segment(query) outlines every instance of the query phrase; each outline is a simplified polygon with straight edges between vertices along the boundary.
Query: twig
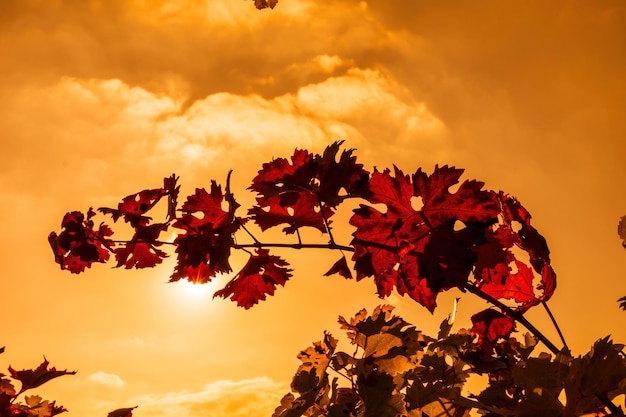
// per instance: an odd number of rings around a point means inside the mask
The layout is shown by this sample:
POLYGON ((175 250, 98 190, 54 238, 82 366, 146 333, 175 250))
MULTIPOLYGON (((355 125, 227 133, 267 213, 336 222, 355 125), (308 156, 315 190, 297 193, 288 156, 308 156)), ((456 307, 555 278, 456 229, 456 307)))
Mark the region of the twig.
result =
POLYGON ((561 340, 565 349, 569 350, 569 348, 566 342, 559 326, 546 302, 542 301, 543 306, 550 318, 561 340))
POLYGON ((526 319, 521 312, 512 309, 490 295, 484 292, 474 285, 469 283, 466 283, 463 288, 496 306, 502 310, 507 315, 520 323, 525 327, 547 347, 551 351, 556 355, 561 351, 539 330, 526 319))
POLYGON ((292 244, 274 243, 270 243, 254 242, 256 243, 242 244, 235 244, 231 246, 236 249, 251 248, 270 247, 289 248, 298 250, 303 249, 319 248, 323 249, 340 250, 345 251, 354 252, 354 248, 350 246, 335 244, 327 244, 329 243, 317 244, 293 243, 292 244))

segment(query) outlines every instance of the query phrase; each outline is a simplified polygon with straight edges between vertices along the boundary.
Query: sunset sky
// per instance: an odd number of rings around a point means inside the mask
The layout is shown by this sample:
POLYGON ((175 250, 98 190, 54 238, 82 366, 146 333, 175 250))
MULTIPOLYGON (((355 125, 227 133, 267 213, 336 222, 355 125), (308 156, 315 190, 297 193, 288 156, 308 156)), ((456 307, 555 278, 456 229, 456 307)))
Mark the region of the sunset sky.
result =
MULTIPOLYGON (((336 252, 285 250, 279 254, 291 262, 295 276, 272 297, 248 311, 211 296, 229 277, 203 287, 167 283, 173 262, 138 272, 98 265, 78 276, 58 269, 46 239, 51 230, 60 231, 61 218, 68 211, 115 205, 127 194, 161 186, 163 177, 178 174, 184 197, 214 179, 223 184, 229 169, 233 168, 232 189, 245 208, 254 198, 246 189, 262 163, 304 147, 318 153, 335 140, 344 140, 368 170, 396 165, 406 172, 447 164, 466 169, 465 178, 484 181, 488 189, 503 190, 517 197, 533 215, 533 224, 547 239, 559 281, 550 304, 575 355, 585 353, 596 339, 611 334, 617 342, 626 342, 626 315, 615 300, 626 294, 626 254, 616 233, 618 220, 626 211, 626 2, 620 1, 337 1, 281 0, 274 10, 256 10, 252 0, 0 0, 0 261, 3 267, 0 284, 3 312, 0 319, 0 371, 35 367, 45 357, 57 368, 79 371, 76 375, 59 378, 34 392, 68 407, 70 416, 99 417, 114 409, 138 405, 136 417, 210 416, 215 417, 271 416, 299 363, 296 354, 327 331, 341 335, 335 319, 381 303, 371 279, 357 283, 323 275, 336 259, 336 252)), ((467 294, 451 291, 439 297, 435 315, 413 302, 394 296, 384 302, 397 305, 397 313, 432 335, 460 295, 456 328, 470 326, 469 317, 486 305, 467 294)), ((528 317, 561 346, 543 311, 531 311, 528 317)), ((337 217, 336 238, 347 245, 352 229, 338 225, 351 215, 348 210, 337 217)), ((234 270, 245 258, 235 256, 234 270)))

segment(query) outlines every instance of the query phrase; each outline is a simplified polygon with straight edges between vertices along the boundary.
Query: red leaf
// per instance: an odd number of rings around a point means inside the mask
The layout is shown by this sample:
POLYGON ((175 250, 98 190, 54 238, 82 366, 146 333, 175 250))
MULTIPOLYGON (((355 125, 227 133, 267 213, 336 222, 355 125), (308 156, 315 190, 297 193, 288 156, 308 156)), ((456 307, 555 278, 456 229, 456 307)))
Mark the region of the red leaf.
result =
POLYGON ((276 256, 269 255, 269 251, 265 249, 257 249, 256 255, 251 255, 247 263, 242 269, 223 289, 216 292, 213 297, 231 298, 231 300, 236 301, 238 306, 242 306, 246 309, 248 309, 261 300, 265 300, 266 295, 273 295, 277 285, 283 286, 289 278, 291 269, 284 268, 290 264, 276 256))
POLYGON ((314 155, 305 150, 296 149, 290 161, 284 158, 279 158, 263 165, 249 188, 259 194, 256 206, 249 210, 249 214, 263 230, 282 224, 287 224, 283 231, 290 234, 305 226, 314 227, 326 234, 325 220, 334 214, 334 208, 349 196, 363 196, 367 194, 366 186, 369 175, 352 155, 353 149, 343 151, 337 163, 336 159, 338 151, 343 142, 339 141, 327 147, 322 155, 314 155))
POLYGON ((68 213, 64 216, 62 223, 63 231, 57 236, 56 232, 51 232, 48 239, 54 253, 56 262, 60 264, 61 269, 66 269, 73 273, 77 274, 92 266, 92 262, 106 262, 109 258, 110 254, 107 248, 111 248, 115 245, 111 240, 106 238, 114 233, 106 224, 101 224, 97 230, 94 231, 92 218, 95 214, 91 208, 88 211, 86 220, 83 213, 76 211, 68 213))
POLYGON ((537 288, 543 291, 543 293, 541 297, 541 301, 546 301, 550 299, 554 292, 556 287, 556 274, 551 266, 545 263, 541 275, 541 280, 537 288))
POLYGON ((185 213, 172 226, 182 229, 186 232, 177 236, 174 241, 177 246, 177 264, 173 273, 170 278, 171 282, 186 278, 191 282, 207 282, 218 273, 226 273, 232 270, 229 263, 230 251, 234 243, 233 235, 243 222, 241 219, 235 217, 234 212, 239 205, 228 196, 223 194, 220 186, 212 180, 210 193, 203 189, 196 189, 195 194, 188 197, 182 208, 185 213), (225 201, 229 207, 227 211, 221 207, 225 201))
POLYGON ((482 190, 484 183, 472 180, 463 182, 455 193, 450 193, 448 189, 457 183, 464 170, 446 166, 440 168, 436 165, 434 172, 429 176, 419 169, 413 176, 414 194, 422 198, 423 204, 422 211, 432 228, 448 222, 458 220, 466 224, 478 222, 483 223, 494 223, 501 210, 495 192, 482 190))
POLYGON ((402 295, 406 294, 414 300, 428 309, 432 314, 436 307, 436 297, 438 292, 429 287, 427 279, 420 277, 418 270, 418 265, 416 261, 409 258, 406 258, 404 262, 402 262, 396 277, 397 287, 398 293, 402 295))
POLYGON ((53 367, 48 369, 49 362, 44 357, 44 361, 35 369, 16 371, 10 365, 8 369, 12 377, 20 381, 22 385, 18 395, 27 390, 38 387, 52 379, 64 375, 73 375, 77 372, 64 370, 62 371, 58 371, 53 367))
POLYGON ((387 211, 383 213, 372 207, 363 205, 355 211, 349 223, 356 227, 352 243, 355 249, 353 257, 358 279, 374 275, 380 297, 388 296, 396 285, 400 294, 407 294, 432 312, 436 305, 436 295, 441 291, 454 287, 462 287, 466 281, 476 259, 474 248, 485 241, 483 230, 491 224, 497 216, 495 194, 481 191, 482 184, 467 182, 459 188, 462 198, 448 192, 447 188, 456 183, 461 171, 438 167, 432 177, 422 175, 420 170, 413 176, 418 182, 415 188, 408 175, 404 175, 396 166, 393 177, 388 170, 373 173, 369 183, 369 202, 385 204, 387 211), (412 199, 419 192, 424 202, 423 208, 417 211, 413 206, 412 199), (471 224, 460 231, 452 230, 455 220, 463 220, 471 224), (475 199, 474 203, 466 201, 472 195, 475 199), (429 213, 428 219, 424 211, 429 213))
POLYGON ((363 165, 356 162, 356 157, 352 155, 353 149, 343 150, 337 163, 336 158, 337 152, 344 141, 337 141, 327 147, 322 156, 316 155, 314 159, 316 164, 317 176, 319 182, 319 186, 317 192, 320 201, 334 208, 343 201, 346 195, 355 195, 364 197, 369 194, 367 187, 370 173, 363 169, 363 165), (346 194, 340 195, 342 188, 346 194))
MULTIPOLYGON (((412 244, 428 236, 428 228, 424 223, 418 212, 412 208, 411 201, 413 188, 408 177, 395 166, 395 177, 391 176, 389 170, 381 172, 375 171, 370 180, 371 195, 369 199, 372 203, 381 203, 387 205, 387 212, 383 213, 372 207, 364 205, 354 210, 354 214, 350 220, 350 224, 356 227, 352 243, 355 249, 353 256, 358 279, 374 275, 375 279, 385 281, 383 274, 389 275, 399 260, 397 253, 400 242, 404 241, 412 244)), ((393 286, 378 285, 385 290, 378 295, 385 296, 389 295, 393 286)))
POLYGON ((471 332, 478 335, 478 346, 486 356, 490 356, 496 343, 500 338, 508 338, 515 327, 515 321, 511 318, 493 309, 486 309, 472 316, 471 319, 473 326, 471 332))
POLYGON ((344 255, 339 260, 335 262, 331 268, 323 276, 329 276, 334 274, 338 274, 343 277, 347 279, 352 279, 352 274, 350 269, 347 264, 347 261, 344 255))
POLYGON ((186 201, 182 207, 182 211, 191 214, 201 212, 202 218, 193 218, 194 222, 191 226, 203 225, 208 223, 212 224, 214 228, 222 227, 232 222, 232 213, 239 206, 231 207, 227 211, 222 208, 222 202, 227 201, 220 187, 215 181, 211 181, 211 193, 209 193, 203 188, 196 188, 195 194, 188 196, 186 201))
MULTIPOLYGON (((279 196, 263 199, 265 207, 269 206, 269 211, 264 211, 262 207, 256 206, 249 210, 249 214, 260 227, 263 231, 269 228, 282 224, 288 224, 282 230, 287 234, 294 234, 298 228, 306 226, 313 227, 325 233, 326 229, 323 218, 319 210, 318 201, 316 196, 311 194, 300 194, 294 204, 281 204, 279 196)), ((328 207, 324 205, 324 215, 328 218, 333 214, 332 210, 328 207)))
POLYGON ((535 289, 533 285, 534 275, 532 269, 522 262, 516 260, 514 263, 517 268, 517 272, 513 274, 507 274, 503 280, 493 280, 479 287, 481 290, 497 299, 509 299, 521 304, 517 307, 522 311, 525 311, 540 302, 542 298, 535 296, 535 289))
POLYGON ((146 242, 131 242, 122 247, 114 250, 117 262, 117 267, 124 265, 126 269, 137 268, 142 268, 153 267, 162 262, 163 258, 167 257, 167 253, 156 248, 153 244, 146 242))
POLYGON ((491 229, 486 229, 485 234, 486 242, 479 246, 475 250, 477 259, 474 265, 474 275, 477 281, 487 283, 494 281, 502 281, 509 273, 511 269, 509 265, 516 259, 512 252, 507 250, 520 240, 518 236, 512 231, 508 225, 504 224, 498 227, 495 232, 491 229))
POLYGON ((543 266, 550 263, 549 250, 545 239, 530 223, 531 216, 527 210, 523 207, 519 201, 512 197, 500 192, 499 197, 501 202, 503 215, 505 224, 511 225, 512 222, 519 222, 521 227, 517 234, 519 238, 517 245, 529 253, 531 264, 537 273, 542 273, 543 266))
MULTIPOLYGON (((143 215, 148 211, 153 208, 168 191, 168 189, 162 188, 156 189, 147 189, 125 197, 118 205, 118 209, 104 208, 100 208, 97 210, 104 214, 110 214, 115 222, 122 216, 125 222, 130 223, 134 228, 143 227, 149 224, 151 218, 143 215)), ((168 180, 168 185, 172 185, 170 180, 168 180)))
POLYGON ((277 158, 268 163, 264 163, 261 169, 253 180, 249 189, 254 191, 266 198, 290 192, 294 192, 298 193, 303 190, 313 190, 314 186, 312 183, 315 176, 315 167, 313 161, 313 155, 306 150, 302 150, 296 149, 291 159, 291 163, 285 158, 277 158))
POLYGON ((163 258, 167 257, 167 253, 157 248, 161 244, 158 240, 160 232, 167 229, 167 224, 158 223, 144 227, 138 227, 134 236, 125 246, 115 249, 114 251, 117 262, 117 267, 124 265, 126 269, 153 267, 162 262, 163 258))

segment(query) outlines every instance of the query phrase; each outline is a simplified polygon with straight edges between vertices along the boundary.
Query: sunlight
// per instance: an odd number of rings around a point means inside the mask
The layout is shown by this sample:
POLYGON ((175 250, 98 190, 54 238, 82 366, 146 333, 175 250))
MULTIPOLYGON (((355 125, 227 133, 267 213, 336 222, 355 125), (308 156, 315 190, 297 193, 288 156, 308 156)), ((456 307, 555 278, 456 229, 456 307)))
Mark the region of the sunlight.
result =
POLYGON ((213 296, 213 294, 218 288, 215 279, 207 283, 193 283, 186 280, 182 280, 171 284, 185 301, 190 300, 203 300, 210 301, 213 296))

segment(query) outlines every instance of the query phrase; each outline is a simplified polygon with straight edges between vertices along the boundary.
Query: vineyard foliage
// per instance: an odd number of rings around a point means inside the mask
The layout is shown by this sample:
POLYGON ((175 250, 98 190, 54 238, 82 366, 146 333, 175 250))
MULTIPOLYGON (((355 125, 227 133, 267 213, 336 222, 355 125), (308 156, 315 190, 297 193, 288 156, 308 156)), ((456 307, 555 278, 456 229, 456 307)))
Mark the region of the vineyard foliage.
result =
POLYGON ((256 193, 256 204, 240 217, 237 211, 240 207, 230 189, 228 178, 225 188, 212 181, 209 190, 198 188, 178 207, 179 187, 176 175, 165 178, 162 187, 144 190, 123 198, 116 208, 98 208, 99 212, 110 217, 114 223, 121 219, 133 229, 133 237, 127 241, 114 240, 111 226, 103 222, 95 225, 96 212, 91 208, 85 213, 74 211, 64 215, 61 233, 51 232, 49 239, 57 262, 72 273, 80 273, 98 262, 106 262, 113 255, 117 267, 144 268, 159 265, 168 254, 163 248, 169 246, 175 248, 176 262, 170 281, 185 279, 195 283, 209 282, 218 274, 231 273, 230 257, 233 250, 246 250, 250 259, 226 286, 214 294, 248 308, 271 295, 293 275, 288 262, 270 253, 271 245, 260 243, 245 226, 253 221, 262 231, 279 226, 286 235, 296 235, 296 241, 281 245, 304 248, 299 231, 303 228, 315 228, 329 239, 319 246, 341 250, 341 256, 328 272, 360 280, 373 276, 380 297, 389 296, 394 289, 401 295, 407 295, 432 312, 436 308, 436 295, 446 290, 471 286, 496 299, 507 300, 518 311, 523 312, 551 297, 556 287, 556 276, 550 264, 549 251, 545 240, 531 224, 529 212, 514 198, 501 192, 483 190, 483 183, 472 180, 459 181, 464 170, 448 166, 436 167, 431 175, 419 170, 408 176, 396 167, 370 173, 357 161, 352 149, 339 151, 342 142, 334 142, 320 155, 297 149, 290 159, 278 158, 263 165, 249 188, 256 193), (362 201, 348 222, 355 228, 349 245, 337 244, 332 233, 332 218, 339 206, 350 198, 362 201), (167 217, 156 223, 147 214, 161 201, 167 201, 167 217), (159 240, 170 228, 176 231, 173 241, 159 240), (252 236, 251 244, 239 243, 241 234, 252 236), (344 253, 352 251, 353 274, 344 253), (382 211, 375 207, 382 204, 386 209, 382 211))
MULTIPOLYGON (((69 410, 53 401, 45 400, 40 395, 26 395, 26 392, 36 388, 60 376, 76 374, 76 371, 58 370, 54 367, 49 367, 49 361, 44 358, 43 362, 37 367, 33 369, 16 370, 10 366, 8 367, 9 375, 0 373, 0 417, 51 417, 69 410), (15 386, 19 382, 19 391, 15 386), (23 401, 19 400, 23 394, 23 401)), ((132 417, 132 410, 137 407, 116 409, 109 413, 107 417, 132 417)), ((0 347, 0 353, 4 353, 5 347, 0 347)))
POLYGON ((444 321, 437 337, 426 336, 392 312, 392 306, 380 306, 370 315, 363 310, 350 320, 339 318, 356 350, 352 353, 337 351, 337 342, 330 334, 299 354, 302 363, 293 380, 291 393, 284 397, 274 417, 317 416, 391 417, 402 416, 467 416, 472 409, 489 416, 565 416, 623 414, 613 400, 626 390, 626 368, 620 345, 607 338, 599 339, 587 355, 572 357, 562 337, 563 348, 558 348, 523 316, 536 305, 545 308, 557 285, 545 238, 532 226, 530 214, 517 199, 503 192, 485 190, 482 181, 462 180, 463 170, 445 165, 406 174, 398 167, 368 171, 357 160, 354 149, 343 149, 341 141, 330 144, 320 155, 299 148, 288 158, 277 158, 262 165, 248 189, 256 195, 255 204, 243 212, 230 188, 230 172, 223 186, 212 180, 208 189, 198 188, 181 202, 178 176, 165 177, 162 186, 127 195, 117 206, 68 212, 61 221, 61 231, 49 233, 49 242, 59 267, 76 274, 108 260, 125 269, 155 267, 170 255, 176 258, 170 281, 209 282, 219 274, 232 273, 231 256, 234 251, 245 251, 249 259, 214 296, 229 299, 247 309, 271 296, 294 276, 295 271, 279 251, 289 248, 326 248, 340 255, 325 273, 359 281, 371 278, 381 299, 397 292, 434 312, 438 294, 454 288, 474 294, 491 303, 491 307, 473 314, 471 329, 451 333, 451 322, 444 321), (335 240, 333 217, 347 200, 352 200, 352 235, 345 241, 335 240), (487 388, 475 395, 468 395, 463 384, 472 376, 486 376, 487 388), (287 236, 283 242, 264 242, 256 236, 271 228, 279 228, 287 236), (303 243, 301 231, 305 229, 318 230, 323 240, 303 243), (115 239, 114 228, 123 223, 131 230, 131 239, 115 239), (163 204, 164 219, 155 220, 151 217, 157 204, 163 204), (552 352, 529 356, 539 342, 552 352), (520 325, 530 331, 519 341, 515 336, 520 325))

